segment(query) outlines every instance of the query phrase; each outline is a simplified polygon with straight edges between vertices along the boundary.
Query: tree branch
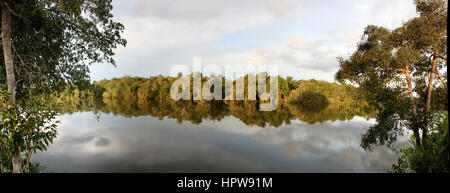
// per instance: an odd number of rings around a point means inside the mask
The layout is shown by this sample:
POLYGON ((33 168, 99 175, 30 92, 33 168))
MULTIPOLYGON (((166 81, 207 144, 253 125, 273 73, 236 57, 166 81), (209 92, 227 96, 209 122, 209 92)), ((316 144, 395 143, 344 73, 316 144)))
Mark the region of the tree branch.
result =
POLYGON ((7 2, 3 2, 5 6, 6 6, 10 13, 17 17, 22 18, 20 19, 25 19, 22 15, 15 13, 10 7, 7 2))

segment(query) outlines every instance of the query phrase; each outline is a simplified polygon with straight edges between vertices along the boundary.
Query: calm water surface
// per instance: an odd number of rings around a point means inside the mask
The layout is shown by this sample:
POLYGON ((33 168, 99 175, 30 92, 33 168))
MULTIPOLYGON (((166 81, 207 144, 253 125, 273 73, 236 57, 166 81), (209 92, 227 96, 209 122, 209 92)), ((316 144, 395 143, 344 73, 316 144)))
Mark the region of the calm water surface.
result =
POLYGON ((205 120, 198 124, 193 124, 189 121, 177 122, 177 120, 165 118, 161 120, 151 116, 124 117, 120 115, 102 114, 98 122, 95 114, 90 112, 79 112, 68 115, 62 115, 59 119, 62 123, 59 129, 59 135, 48 151, 40 152, 33 157, 33 163, 37 162, 46 167, 45 172, 385 172, 390 169, 396 158, 395 154, 385 147, 379 147, 370 152, 364 151, 360 146, 361 135, 375 122, 361 117, 354 117, 350 120, 344 121, 327 121, 320 123, 308 124, 299 120, 292 120, 290 124, 283 123, 280 127, 267 126, 263 127, 247 125, 233 116, 226 116, 221 121, 205 120))

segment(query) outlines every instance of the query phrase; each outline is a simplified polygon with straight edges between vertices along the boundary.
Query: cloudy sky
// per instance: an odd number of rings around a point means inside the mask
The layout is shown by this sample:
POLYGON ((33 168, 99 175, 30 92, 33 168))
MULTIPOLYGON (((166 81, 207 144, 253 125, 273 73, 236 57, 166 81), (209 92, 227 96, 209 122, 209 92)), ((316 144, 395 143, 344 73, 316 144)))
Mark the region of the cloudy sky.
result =
POLYGON ((91 66, 91 79, 96 80, 127 75, 146 77, 160 74, 169 75, 171 67, 177 65, 186 65, 191 67, 194 55, 202 58, 202 65, 210 64, 243 66, 248 65, 278 65, 280 76, 291 76, 297 79, 308 79, 312 78, 330 81, 334 81, 333 76, 338 69, 337 56, 348 56, 354 49, 362 34, 364 27, 371 24, 393 28, 400 26, 402 22, 416 16, 413 0, 255 0, 128 0, 113 0, 113 12, 115 19, 125 25, 125 30, 123 36, 129 41, 127 47, 116 49, 116 69, 109 64, 99 64, 91 66))

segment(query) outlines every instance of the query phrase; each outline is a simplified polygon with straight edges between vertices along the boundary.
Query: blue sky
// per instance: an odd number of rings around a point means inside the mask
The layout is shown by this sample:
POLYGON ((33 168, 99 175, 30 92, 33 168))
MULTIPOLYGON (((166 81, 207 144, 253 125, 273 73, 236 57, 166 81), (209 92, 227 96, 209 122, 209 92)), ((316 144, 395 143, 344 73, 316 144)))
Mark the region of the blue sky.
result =
POLYGON ((229 65, 243 66, 248 65, 278 65, 281 76, 291 76, 297 79, 316 79, 333 81, 333 76, 338 67, 336 56, 348 56, 355 48, 365 26, 370 25, 381 25, 392 29, 399 26, 410 18, 417 16, 412 0, 253 0, 240 1, 236 0, 129 0, 125 1, 113 0, 113 12, 115 19, 125 25, 125 30, 123 35, 128 41, 127 47, 116 49, 116 68, 109 64, 96 64, 91 67, 91 76, 93 80, 107 79, 126 75, 146 77, 160 74, 169 75, 171 67, 178 65, 186 65, 190 67, 194 56, 202 56, 202 64, 229 65))

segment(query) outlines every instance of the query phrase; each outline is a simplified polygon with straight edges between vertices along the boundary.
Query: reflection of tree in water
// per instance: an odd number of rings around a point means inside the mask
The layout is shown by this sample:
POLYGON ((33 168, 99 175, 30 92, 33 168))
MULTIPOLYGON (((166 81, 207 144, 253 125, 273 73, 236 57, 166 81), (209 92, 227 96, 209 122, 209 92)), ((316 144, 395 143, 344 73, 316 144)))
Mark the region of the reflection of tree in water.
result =
POLYGON ((374 113, 357 105, 345 103, 330 103, 328 99, 319 93, 311 92, 305 92, 302 97, 299 103, 291 104, 287 104, 281 103, 275 111, 259 111, 259 101, 171 101, 167 102, 147 100, 121 100, 105 98, 102 105, 91 105, 87 104, 83 105, 77 105, 82 108, 70 108, 64 109, 67 113, 79 111, 92 111, 106 113, 110 113, 126 117, 147 116, 158 117, 160 120, 166 117, 170 119, 176 119, 180 124, 184 121, 189 121, 194 124, 199 124, 205 119, 219 121, 228 116, 232 116, 237 118, 247 125, 253 125, 262 127, 269 126, 279 127, 284 124, 290 124, 290 120, 300 120, 309 124, 320 123, 325 121, 346 120, 352 119, 355 116, 360 116, 368 118, 374 117, 374 113))
MULTIPOLYGON (((259 111, 261 101, 253 101, 248 99, 248 92, 241 93, 236 91, 235 96, 242 94, 244 100, 202 101, 175 101, 171 99, 170 90, 172 84, 178 78, 158 76, 149 78, 129 77, 123 77, 119 79, 105 80, 94 83, 92 90, 84 91, 66 89, 63 93, 55 93, 55 101, 61 105, 63 110, 68 113, 79 111, 96 111, 129 117, 149 115, 161 119, 165 117, 176 120, 181 123, 184 119, 198 125, 203 119, 219 121, 225 117, 232 116, 237 118, 247 125, 254 125, 262 127, 269 126, 279 127, 284 124, 290 124, 290 120, 300 120, 309 124, 320 123, 330 120, 348 120, 356 116, 360 116, 368 118, 375 117, 374 111, 369 107, 368 103, 361 99, 361 94, 358 88, 343 84, 329 83, 324 81, 308 80, 295 81, 290 78, 285 79, 279 76, 278 103, 278 108, 273 111, 259 111)), ((248 90, 248 75, 239 79, 244 81, 244 91, 248 90)), ((202 78, 201 83, 205 82, 208 78, 202 78)))
POLYGON ((294 107, 299 109, 302 113, 303 114, 312 114, 319 113, 325 109, 329 104, 329 102, 327 98, 322 94, 317 92, 311 91, 308 91, 301 93, 298 98, 298 104, 294 107))

